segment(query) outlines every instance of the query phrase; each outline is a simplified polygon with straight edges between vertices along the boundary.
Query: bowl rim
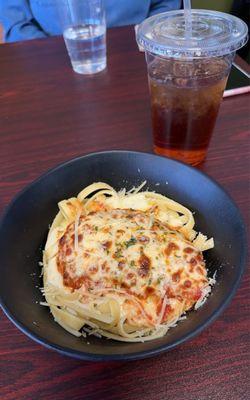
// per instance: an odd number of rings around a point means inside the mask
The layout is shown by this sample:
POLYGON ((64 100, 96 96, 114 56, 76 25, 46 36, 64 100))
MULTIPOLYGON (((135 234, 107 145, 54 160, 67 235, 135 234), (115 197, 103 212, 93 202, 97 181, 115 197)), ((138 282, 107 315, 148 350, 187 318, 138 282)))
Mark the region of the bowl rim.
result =
POLYGON ((211 315, 205 322, 201 323, 187 334, 170 344, 164 344, 153 349, 125 354, 104 354, 87 352, 70 349, 64 347, 45 339, 40 335, 34 332, 28 327, 23 324, 8 308, 4 302, 0 292, 0 306, 4 313, 17 328, 28 337, 44 347, 69 357, 85 361, 101 362, 112 361, 122 361, 137 360, 152 357, 173 349, 181 344, 191 340, 198 335, 210 325, 229 305, 239 286, 246 267, 247 251, 247 239, 246 226, 242 214, 234 200, 220 184, 206 173, 195 168, 180 161, 146 152, 127 150, 104 150, 104 151, 89 153, 69 159, 52 167, 28 184, 16 194, 5 208, 0 220, 0 239, 3 224, 9 213, 12 207, 15 203, 26 191, 31 189, 48 176, 53 173, 83 159, 108 155, 130 154, 132 156, 145 156, 167 161, 177 165, 180 165, 193 173, 194 172, 200 175, 218 188, 228 199, 233 204, 242 229, 241 234, 242 236, 243 250, 238 266, 237 264, 238 276, 234 284, 230 293, 221 304, 211 315))

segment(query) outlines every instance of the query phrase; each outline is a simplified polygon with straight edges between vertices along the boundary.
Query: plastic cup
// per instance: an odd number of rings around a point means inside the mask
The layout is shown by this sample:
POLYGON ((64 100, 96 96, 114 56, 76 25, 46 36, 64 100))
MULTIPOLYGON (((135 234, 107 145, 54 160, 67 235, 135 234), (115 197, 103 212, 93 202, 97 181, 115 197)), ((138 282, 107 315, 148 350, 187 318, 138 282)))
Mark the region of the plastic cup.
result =
POLYGON ((147 19, 140 24, 137 31, 137 42, 145 50, 151 99, 152 124, 153 128, 154 151, 158 154, 171 157, 195 165, 199 164, 205 159, 229 73, 236 50, 243 46, 247 40, 247 25, 238 18, 231 15, 215 11, 201 10, 191 10, 191 30, 186 31, 186 17, 184 10, 168 12, 156 15, 147 19))
POLYGON ((106 69, 106 22, 104 9, 102 0, 57 0, 58 7, 64 40, 71 62, 74 71, 81 74, 94 74, 106 69))

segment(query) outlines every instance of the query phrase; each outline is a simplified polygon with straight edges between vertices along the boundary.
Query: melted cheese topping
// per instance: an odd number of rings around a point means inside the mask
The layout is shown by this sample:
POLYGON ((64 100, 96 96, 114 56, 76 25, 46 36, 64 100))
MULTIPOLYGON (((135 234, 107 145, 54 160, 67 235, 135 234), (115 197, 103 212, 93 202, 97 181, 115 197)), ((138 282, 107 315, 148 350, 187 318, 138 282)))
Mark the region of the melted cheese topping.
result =
MULTIPOLYGON (((184 230, 188 223, 187 217, 170 208, 168 212, 152 194, 148 198, 144 193, 118 194, 107 197, 102 193, 82 202, 81 196, 58 203, 63 216, 57 215, 50 231, 44 255, 45 277, 45 295, 55 319, 66 329, 73 333, 78 334, 78 327, 88 325, 103 335, 120 340, 142 340, 146 336, 154 338, 154 329, 160 337, 167 331, 161 328, 178 320, 182 314, 194 306, 210 288, 202 253, 188 237, 194 236, 192 229, 184 230)), ((198 237, 200 246, 208 246, 204 235, 198 237)))
MULTIPOLYGON (((77 250, 75 246, 75 222, 70 224, 59 242, 59 251, 57 257, 57 268, 63 279, 63 285, 71 290, 80 289, 89 292, 99 289, 121 289, 134 296, 142 305, 150 321, 156 323, 161 310, 162 300, 166 292, 169 301, 167 309, 160 322, 167 322, 172 319, 178 301, 181 306, 182 312, 190 308, 200 297, 202 288, 207 284, 206 271, 202 255, 191 244, 176 233, 169 230, 167 226, 154 218, 153 225, 151 219, 152 214, 140 211, 116 209, 92 212, 85 216, 81 216, 77 229, 77 250)), ((142 324, 146 324, 145 318, 137 307, 136 313, 132 313, 134 305, 126 302, 123 311, 128 323, 137 324, 139 319, 142 324)))

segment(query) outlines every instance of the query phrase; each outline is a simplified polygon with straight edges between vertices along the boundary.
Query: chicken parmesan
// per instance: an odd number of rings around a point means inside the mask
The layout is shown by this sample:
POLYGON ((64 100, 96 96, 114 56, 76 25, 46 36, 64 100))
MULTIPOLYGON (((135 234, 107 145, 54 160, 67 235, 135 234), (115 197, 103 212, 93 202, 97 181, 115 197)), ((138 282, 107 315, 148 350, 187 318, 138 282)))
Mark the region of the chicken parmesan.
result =
POLYGON ((92 334, 122 341, 138 342, 161 337, 184 316, 187 311, 202 304, 211 290, 213 279, 208 277, 202 252, 213 247, 213 240, 194 230, 194 220, 192 212, 180 204, 162 195, 147 191, 140 192, 144 184, 127 192, 124 189, 118 192, 105 183, 94 183, 81 191, 78 196, 59 202, 59 211, 49 231, 43 258, 44 294, 47 301, 42 303, 49 306, 54 318, 64 329, 77 336, 92 334))

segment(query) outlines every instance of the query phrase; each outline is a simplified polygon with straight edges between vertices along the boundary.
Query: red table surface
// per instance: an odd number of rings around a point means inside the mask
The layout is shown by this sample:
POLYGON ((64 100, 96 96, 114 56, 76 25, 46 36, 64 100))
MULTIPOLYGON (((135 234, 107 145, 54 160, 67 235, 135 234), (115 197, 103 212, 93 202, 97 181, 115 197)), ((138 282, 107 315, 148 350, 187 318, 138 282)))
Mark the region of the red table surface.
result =
MULTIPOLYGON (((61 37, 20 43, 0 45, 0 212, 5 207, 13 196, 26 185, 48 169, 68 159, 94 151, 112 149, 126 149, 152 152, 152 144, 149 100, 144 55, 138 52, 132 27, 112 29, 108 33, 108 69, 97 76, 86 77, 73 73, 61 37)), ((23 334, 1 313, 0 328, 0 372, 1 398, 5 400, 44 399, 48 400, 75 399, 150 400, 246 400, 250 398, 250 336, 249 332, 250 296, 250 275, 247 271, 236 295, 227 310, 208 328, 196 338, 167 353, 154 358, 131 362, 89 363, 68 358, 46 349, 32 341, 23 334)), ((249 96, 241 95, 223 101, 206 162, 200 168, 218 181, 232 196, 240 208, 246 221, 249 222, 249 173, 250 169, 249 112, 249 96)))

